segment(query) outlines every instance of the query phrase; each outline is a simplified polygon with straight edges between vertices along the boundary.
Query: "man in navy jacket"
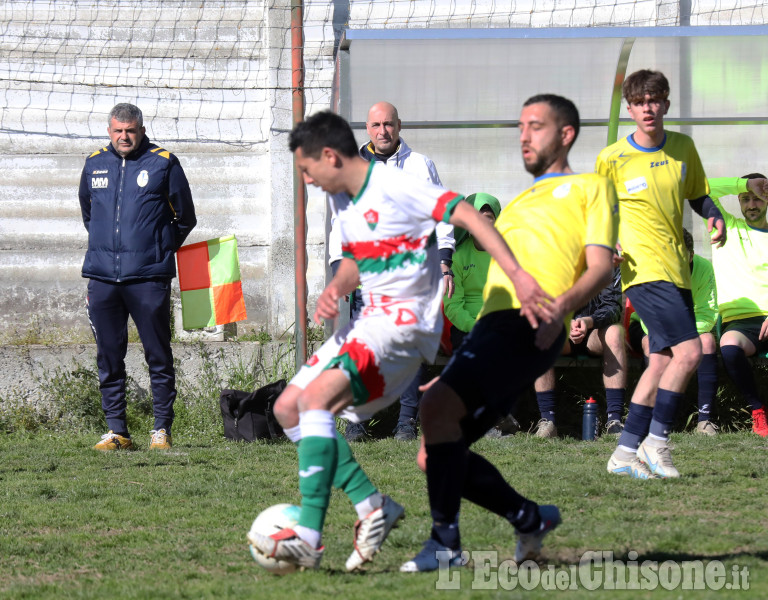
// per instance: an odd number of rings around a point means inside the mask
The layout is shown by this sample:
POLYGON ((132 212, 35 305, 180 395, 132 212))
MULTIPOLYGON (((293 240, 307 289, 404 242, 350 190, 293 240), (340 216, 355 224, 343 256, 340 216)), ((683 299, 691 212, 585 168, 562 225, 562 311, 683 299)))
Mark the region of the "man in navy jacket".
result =
POLYGON ((120 103, 110 111, 107 130, 112 143, 90 155, 86 160, 80 181, 79 197, 84 224, 89 235, 82 275, 89 279, 87 301, 88 315, 97 346, 97 359, 103 408, 109 431, 94 448, 100 450, 132 449, 133 445, 126 423, 125 366, 128 315, 134 320, 143 345, 150 375, 155 420, 149 448, 166 449, 171 447, 171 428, 174 416, 173 405, 176 396, 174 367, 171 347, 170 304, 171 280, 176 274, 174 255, 196 224, 195 212, 189 185, 178 159, 171 153, 150 142, 146 136, 141 109, 131 104, 120 103))

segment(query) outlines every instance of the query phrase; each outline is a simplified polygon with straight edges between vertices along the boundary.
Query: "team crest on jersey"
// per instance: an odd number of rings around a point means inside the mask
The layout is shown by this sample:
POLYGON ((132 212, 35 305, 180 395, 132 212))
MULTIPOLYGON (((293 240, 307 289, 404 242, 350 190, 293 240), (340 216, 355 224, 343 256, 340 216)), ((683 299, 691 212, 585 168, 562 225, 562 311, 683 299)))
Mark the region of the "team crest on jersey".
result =
POLYGON ((571 183, 564 183, 553 190, 552 194, 554 198, 561 199, 567 197, 571 190, 571 183))
POLYGON ((363 214, 364 217, 368 226, 371 230, 375 230, 375 229, 378 224, 379 218, 379 213, 373 210, 369 210, 363 214))
POLYGON ((147 185, 149 178, 148 172, 147 170, 143 170, 138 174, 137 178, 137 182, 138 186, 143 188, 147 185))

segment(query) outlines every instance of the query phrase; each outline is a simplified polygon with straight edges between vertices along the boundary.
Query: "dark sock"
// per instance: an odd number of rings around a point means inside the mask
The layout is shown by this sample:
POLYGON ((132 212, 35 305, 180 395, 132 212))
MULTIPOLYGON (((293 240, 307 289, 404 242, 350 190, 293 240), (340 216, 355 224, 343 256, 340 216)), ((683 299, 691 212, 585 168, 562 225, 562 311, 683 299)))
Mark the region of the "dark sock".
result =
POLYGON ((509 485, 495 466, 482 456, 470 451, 468 454, 466 470, 462 494, 464 498, 512 522, 516 519, 527 500, 517 492, 509 485))
POLYGON ((529 500, 525 500, 523 505, 514 518, 509 520, 519 533, 530 533, 538 530, 541 526, 541 519, 537 504, 529 500))
POLYGON ((430 444, 426 446, 427 458, 426 462, 427 469, 426 473, 428 493, 433 522, 432 529, 432 537, 443 545, 451 549, 460 549, 460 536, 458 524, 458 517, 467 463, 468 451, 462 439, 458 441, 436 444, 430 444))
POLYGON ((541 417, 555 423, 556 395, 555 390, 549 390, 551 391, 536 392, 536 397, 541 417))
POLYGON ((684 395, 685 394, 659 388, 657 392, 655 406, 653 410, 649 433, 664 440, 668 439, 670 433, 674 422, 677 408, 684 395))
POLYGON ((623 430, 618 441, 618 445, 630 448, 636 450, 648 434, 654 408, 630 402, 627 416, 623 430))
POLYGON ((717 387, 717 372, 718 364, 716 354, 704 354, 698 368, 697 374, 698 386, 698 422, 711 420, 711 409, 716 395, 717 387))
POLYGON ((607 420, 621 420, 624 410, 625 392, 625 388, 606 388, 607 420))
POLYGON ((726 371, 753 411, 759 409, 762 405, 757 387, 750 363, 743 349, 737 346, 721 346, 721 354, 726 371))

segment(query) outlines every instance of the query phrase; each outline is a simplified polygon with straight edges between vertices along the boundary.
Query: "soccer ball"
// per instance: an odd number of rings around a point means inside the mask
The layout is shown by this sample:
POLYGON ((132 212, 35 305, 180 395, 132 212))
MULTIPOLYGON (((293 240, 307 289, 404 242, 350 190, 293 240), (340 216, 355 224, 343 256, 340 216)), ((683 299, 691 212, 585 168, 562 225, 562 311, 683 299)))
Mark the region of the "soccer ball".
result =
MULTIPOLYGON (((250 541, 252 533, 258 533, 262 535, 269 536, 274 534, 285 528, 292 528, 299 523, 300 507, 284 503, 271 506, 260 513, 254 521, 248 535, 250 541)), ((295 564, 266 556, 249 542, 250 552, 256 562, 268 571, 274 574, 280 575, 294 572, 298 568, 295 564)))

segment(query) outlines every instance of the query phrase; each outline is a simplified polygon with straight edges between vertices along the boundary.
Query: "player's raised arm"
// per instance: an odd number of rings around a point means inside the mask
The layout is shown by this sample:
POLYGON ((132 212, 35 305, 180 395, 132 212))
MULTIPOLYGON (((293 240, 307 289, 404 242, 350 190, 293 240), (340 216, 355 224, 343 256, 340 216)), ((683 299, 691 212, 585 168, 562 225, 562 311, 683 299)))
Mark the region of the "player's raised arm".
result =
POLYGON ((726 234, 724 218, 721 212, 711 198, 708 195, 694 200, 689 200, 690 205, 694 211, 707 220, 707 230, 710 234, 715 228, 715 232, 711 237, 711 244, 721 247, 726 243, 726 234))
POLYGON ((747 186, 748 190, 752 192, 763 200, 768 201, 768 179, 764 178, 753 178, 751 179, 747 179, 747 186))
POLYGON ((539 285, 537 281, 520 266, 511 250, 497 230, 473 207, 465 202, 458 202, 450 218, 450 223, 467 229, 498 264, 514 285, 516 293, 521 304, 521 314, 527 318, 533 328, 537 328, 539 320, 549 322, 554 317, 548 303, 553 299, 539 285))

